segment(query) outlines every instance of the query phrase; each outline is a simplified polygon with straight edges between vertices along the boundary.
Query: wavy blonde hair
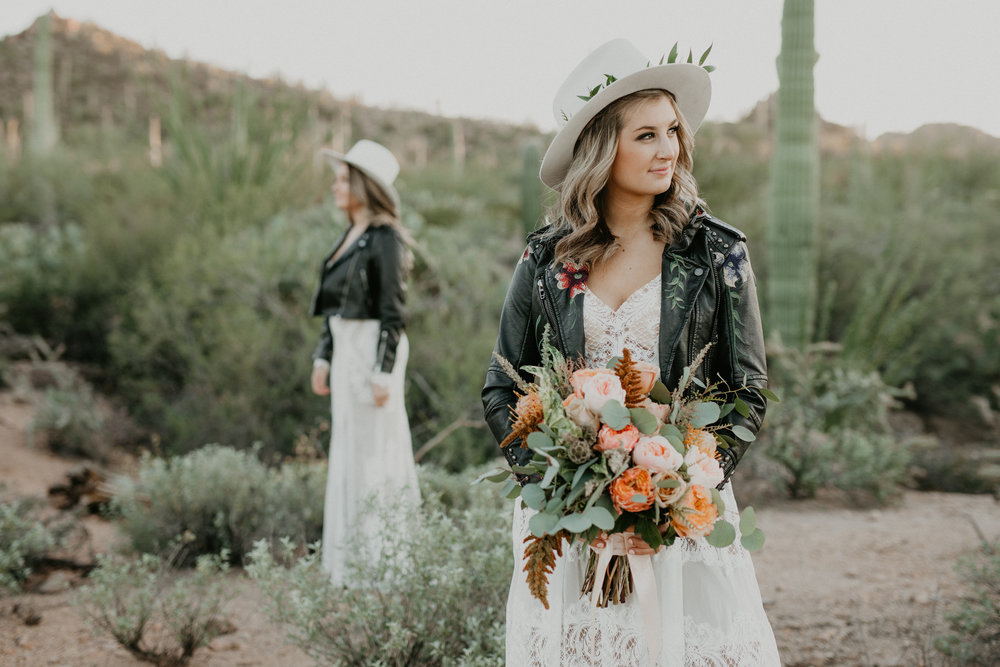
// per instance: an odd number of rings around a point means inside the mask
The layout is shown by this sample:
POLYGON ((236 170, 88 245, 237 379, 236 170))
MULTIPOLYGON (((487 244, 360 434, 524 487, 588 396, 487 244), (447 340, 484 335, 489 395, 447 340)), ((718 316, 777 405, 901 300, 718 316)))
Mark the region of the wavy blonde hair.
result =
POLYGON ((655 239, 668 243, 675 239, 690 219, 696 207, 705 205, 698 193, 698 186, 692 172, 694 139, 692 131, 677 106, 672 93, 661 89, 645 89, 621 98, 610 104, 590 121, 577 140, 569 170, 559 189, 559 200, 548 215, 553 222, 545 238, 558 239, 555 249, 555 262, 569 261, 593 265, 611 257, 617 249, 617 242, 604 221, 606 192, 622 129, 630 113, 638 106, 648 101, 663 98, 670 100, 678 119, 679 151, 670 188, 655 198, 650 214, 651 228, 655 239))
POLYGON ((413 246, 414 242, 412 237, 402 224, 400 213, 393 199, 388 192, 372 179, 351 164, 347 163, 349 192, 351 198, 358 202, 362 207, 368 209, 370 213, 370 226, 391 226, 407 246, 413 246))

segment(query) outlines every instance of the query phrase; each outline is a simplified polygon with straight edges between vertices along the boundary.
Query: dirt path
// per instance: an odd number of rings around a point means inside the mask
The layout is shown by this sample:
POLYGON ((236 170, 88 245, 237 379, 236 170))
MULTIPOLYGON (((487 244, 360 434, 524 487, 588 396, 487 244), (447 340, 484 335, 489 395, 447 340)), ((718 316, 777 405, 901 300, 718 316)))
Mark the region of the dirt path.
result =
MULTIPOLYGON (((929 642, 941 629, 941 606, 956 597, 961 586, 952 566, 956 558, 980 542, 971 518, 988 539, 1000 537, 1000 507, 991 496, 906 492, 898 506, 877 510, 852 510, 830 501, 782 502, 758 508, 759 522, 768 536, 764 550, 754 556, 760 586, 786 667, 831 666, 896 667, 935 664, 929 642)), ((121 667, 141 664, 108 637, 92 634, 72 602, 73 590, 0 598, 0 664, 13 666, 59 665, 121 667), (21 617, 30 609, 40 616, 40 623, 28 626, 21 617)), ((286 643, 284 629, 274 626, 262 612, 260 595, 255 585, 236 572, 229 578, 236 597, 226 608, 236 632, 216 638, 208 648, 197 651, 192 667, 304 666, 314 664, 302 651, 286 643)), ((27 446, 23 432, 30 421, 31 405, 15 402, 9 393, 0 395, 0 482, 19 495, 42 495, 76 463, 27 446)), ((87 519, 96 544, 106 547, 114 537, 113 528, 99 519, 87 519)))

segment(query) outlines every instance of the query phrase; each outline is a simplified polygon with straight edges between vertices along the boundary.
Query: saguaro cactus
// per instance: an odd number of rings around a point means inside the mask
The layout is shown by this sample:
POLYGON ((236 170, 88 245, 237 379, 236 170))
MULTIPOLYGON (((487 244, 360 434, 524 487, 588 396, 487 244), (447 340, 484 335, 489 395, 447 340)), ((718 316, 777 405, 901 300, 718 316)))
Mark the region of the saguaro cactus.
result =
POLYGON ((776 142, 771 171, 771 198, 767 229, 769 274, 768 297, 770 328, 779 332, 785 344, 800 348, 810 342, 817 295, 817 262, 816 233, 819 187, 819 158, 817 138, 817 119, 814 106, 813 70, 817 57, 814 46, 814 0, 785 0, 782 21, 782 46, 777 61, 779 84, 775 130, 776 142))
POLYGON ((53 59, 52 55, 50 29, 51 14, 46 14, 37 19, 38 33, 35 44, 34 61, 33 104, 33 117, 31 121, 29 140, 29 148, 34 154, 45 155, 52 151, 58 143, 59 129, 55 114, 52 67, 53 59))

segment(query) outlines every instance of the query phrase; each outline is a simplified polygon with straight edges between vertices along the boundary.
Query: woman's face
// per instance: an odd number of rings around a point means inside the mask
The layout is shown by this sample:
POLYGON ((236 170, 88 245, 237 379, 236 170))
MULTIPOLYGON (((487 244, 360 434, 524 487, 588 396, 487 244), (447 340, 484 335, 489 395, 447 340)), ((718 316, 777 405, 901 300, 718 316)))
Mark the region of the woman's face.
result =
POLYGON ((357 206, 357 203, 350 193, 349 170, 347 163, 340 163, 335 170, 335 179, 332 188, 337 208, 349 213, 357 206))
POLYGON ((616 154, 610 175, 609 190, 611 195, 654 196, 667 191, 670 187, 679 151, 679 123, 676 111, 670 99, 665 96, 644 101, 634 108, 627 115, 619 137, 616 154))

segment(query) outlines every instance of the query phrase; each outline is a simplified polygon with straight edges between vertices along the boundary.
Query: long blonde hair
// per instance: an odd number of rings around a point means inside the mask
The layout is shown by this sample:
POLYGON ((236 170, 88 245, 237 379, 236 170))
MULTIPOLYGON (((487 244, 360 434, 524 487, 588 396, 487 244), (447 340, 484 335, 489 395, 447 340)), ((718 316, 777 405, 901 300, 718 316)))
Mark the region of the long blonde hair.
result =
POLYGON ((413 238, 402 224, 399 211, 394 200, 388 192, 372 179, 351 164, 347 163, 349 193, 350 197, 370 212, 370 218, 369 225, 374 226, 391 226, 406 245, 412 247, 414 243, 413 238))
POLYGON ((679 235, 697 206, 703 206, 692 171, 694 139, 689 126, 677 106, 672 94, 663 89, 645 89, 621 98, 610 104, 588 123, 577 141, 572 162, 559 190, 559 200, 550 212, 553 223, 546 237, 559 238, 555 250, 555 262, 570 261, 592 265, 608 258, 616 252, 616 240, 603 220, 606 192, 622 129, 630 112, 644 102, 663 97, 669 100, 678 118, 679 151, 670 188, 666 192, 656 196, 650 215, 654 239, 668 243, 679 235))

